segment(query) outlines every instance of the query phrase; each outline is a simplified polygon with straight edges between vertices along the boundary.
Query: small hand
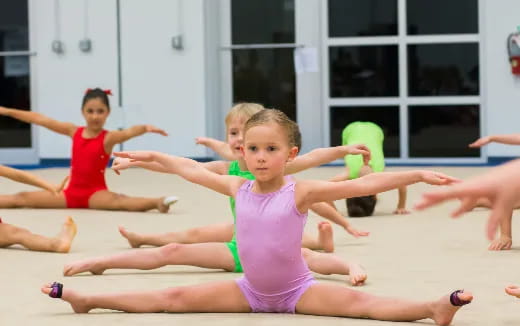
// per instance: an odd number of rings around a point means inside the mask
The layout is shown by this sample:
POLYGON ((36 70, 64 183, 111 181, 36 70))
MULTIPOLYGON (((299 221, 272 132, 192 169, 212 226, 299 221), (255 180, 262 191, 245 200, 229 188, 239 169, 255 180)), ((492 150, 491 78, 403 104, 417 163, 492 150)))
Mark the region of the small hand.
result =
POLYGON ((117 157, 130 159, 130 162, 140 161, 145 162, 150 162, 154 160, 153 156, 153 152, 149 151, 124 151, 122 152, 116 152, 112 153, 117 157))
POLYGON ((366 145, 362 144, 358 144, 354 145, 350 145, 348 147, 347 145, 348 153, 353 155, 358 154, 363 155, 363 159, 364 165, 368 164, 371 158, 371 154, 370 150, 366 145))
POLYGON ((512 243, 512 239, 509 237, 503 235, 491 242, 488 248, 488 250, 492 251, 509 250, 511 249, 512 243))
POLYGON ((479 148, 490 143, 491 141, 491 137, 487 136, 480 138, 474 142, 470 144, 469 143, 469 147, 474 148, 479 148))
POLYGON ((116 157, 113 161, 111 168, 117 175, 120 175, 120 171, 123 170, 124 170, 132 166, 131 161, 131 159, 119 157, 116 157))
POLYGON ((403 215, 410 214, 410 211, 403 207, 404 208, 398 208, 392 213, 398 215, 403 215))
POLYGON ((146 125, 146 132, 155 133, 156 133, 160 134, 164 136, 168 136, 168 133, 162 129, 156 127, 152 125, 146 125))
POLYGON ((369 235, 371 233, 366 231, 361 231, 356 229, 350 225, 349 225, 345 227, 345 229, 348 233, 357 238, 360 237, 364 237, 369 235))
POLYGON ((196 137, 195 140, 196 140, 196 144, 206 145, 208 142, 209 138, 205 137, 196 137))
POLYGON ((452 177, 442 173, 438 172, 425 170, 421 174, 423 183, 424 182, 433 185, 449 185, 455 183, 460 182, 460 179, 452 177))

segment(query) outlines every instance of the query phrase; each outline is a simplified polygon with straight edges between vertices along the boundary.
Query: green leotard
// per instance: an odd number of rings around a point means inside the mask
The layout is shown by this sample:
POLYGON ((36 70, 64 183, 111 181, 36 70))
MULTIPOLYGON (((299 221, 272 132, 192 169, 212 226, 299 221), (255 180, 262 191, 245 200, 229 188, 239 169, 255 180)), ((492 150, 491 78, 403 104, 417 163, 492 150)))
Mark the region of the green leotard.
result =
MULTIPOLYGON (((232 240, 226 244, 233 256, 235 264, 235 268, 234 272, 243 272, 240 259, 238 254, 238 250, 235 233, 234 231, 232 240)), ((239 166, 238 161, 232 161, 229 167, 228 175, 232 175, 239 176, 245 178, 249 180, 253 180, 255 179, 254 175, 250 172, 241 170, 239 166)), ((234 220, 234 224, 236 224, 235 201, 234 197, 229 197, 230 201, 231 210, 233 215, 234 220)))
MULTIPOLYGON (((384 134, 382 130, 377 124, 370 122, 353 122, 346 126, 342 133, 342 145, 364 144, 371 150, 371 158, 369 165, 374 172, 382 172, 385 166, 383 148, 384 134)), ((349 179, 354 179, 359 177, 360 170, 363 165, 362 155, 345 155, 345 164, 349 170, 349 179)))

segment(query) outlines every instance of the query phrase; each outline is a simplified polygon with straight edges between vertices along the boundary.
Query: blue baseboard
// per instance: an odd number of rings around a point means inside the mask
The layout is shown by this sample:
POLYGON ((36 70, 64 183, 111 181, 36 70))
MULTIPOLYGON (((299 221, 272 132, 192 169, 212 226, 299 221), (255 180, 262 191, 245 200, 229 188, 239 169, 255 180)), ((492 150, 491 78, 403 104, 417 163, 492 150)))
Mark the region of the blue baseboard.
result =
MULTIPOLYGON (((464 163, 442 164, 416 163, 395 163, 387 164, 388 167, 411 166, 438 166, 438 165, 450 167, 462 167, 466 166, 470 167, 483 166, 496 166, 518 158, 519 157, 494 156, 496 157, 488 157, 488 161, 485 163, 478 163, 472 164, 464 163)), ((48 168, 64 168, 70 167, 70 159, 41 159, 39 164, 29 165, 9 165, 12 167, 24 170, 48 168)), ((199 162, 206 162, 213 161, 215 158, 207 157, 200 158, 191 158, 199 162)), ((331 163, 324 166, 343 166, 343 163, 331 163)))

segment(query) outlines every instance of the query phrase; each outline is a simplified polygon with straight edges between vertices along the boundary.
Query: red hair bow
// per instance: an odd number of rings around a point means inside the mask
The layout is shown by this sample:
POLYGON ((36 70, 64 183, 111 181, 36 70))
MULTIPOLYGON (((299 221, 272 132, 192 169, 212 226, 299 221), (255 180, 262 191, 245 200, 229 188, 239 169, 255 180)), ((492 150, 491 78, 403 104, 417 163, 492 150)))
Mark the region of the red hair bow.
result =
MULTIPOLYGON (((101 90, 107 95, 112 96, 113 94, 111 90, 109 89, 105 89, 107 90, 101 90)), ((94 89, 88 88, 85 93, 86 94, 87 94, 94 89)))

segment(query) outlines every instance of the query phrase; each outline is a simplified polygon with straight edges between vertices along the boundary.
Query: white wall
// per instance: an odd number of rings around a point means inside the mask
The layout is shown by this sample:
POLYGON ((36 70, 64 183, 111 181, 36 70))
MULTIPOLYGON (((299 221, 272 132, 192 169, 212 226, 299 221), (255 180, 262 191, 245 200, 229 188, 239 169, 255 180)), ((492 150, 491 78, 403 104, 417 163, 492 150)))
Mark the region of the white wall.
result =
MULTIPOLYGON (((484 88, 481 92, 484 99, 484 108, 487 110, 485 124, 487 130, 482 131, 484 135, 511 133, 520 133, 520 77, 514 77, 510 72, 510 65, 507 57, 506 42, 508 34, 516 30, 516 26, 520 25, 520 0, 485 0, 481 9, 481 13, 484 17, 484 24, 481 28, 484 45, 484 57, 485 63, 481 70, 485 70, 484 88)), ((520 156, 520 146, 510 146, 493 144, 488 147, 488 156, 520 156)))
MULTIPOLYGON (((89 36, 94 44, 92 52, 85 54, 78 49, 78 41, 84 37, 84 1, 59 1, 61 9, 61 37, 65 45, 65 53, 59 56, 51 51, 51 44, 55 36, 54 0, 31 0, 31 16, 32 49, 38 53, 33 60, 32 72, 33 84, 33 109, 56 119, 84 124, 80 111, 82 95, 88 87, 112 88, 114 95, 111 99, 112 113, 106 127, 110 129, 137 124, 154 124, 168 131, 171 136, 145 135, 125 143, 124 149, 152 149, 189 157, 206 157, 206 150, 200 146, 195 146, 194 137, 206 135, 205 103, 204 28, 203 0, 154 0, 152 4, 146 1, 132 0, 121 0, 122 108, 118 107, 118 78, 116 0, 89 0, 89 36), (181 51, 172 50, 171 37, 183 31, 185 49, 181 51), (179 9, 183 18, 182 25, 178 21, 179 9)), ((70 158, 70 139, 38 127, 40 158, 70 158)))
MULTIPOLYGON (((81 101, 85 91, 88 87, 117 88, 116 15, 116 1, 89 0, 89 35, 93 43, 93 50, 89 53, 82 53, 77 45, 84 36, 84 16, 85 10, 83 1, 59 1, 60 9, 61 38, 64 43, 65 51, 61 56, 51 51, 51 44, 55 37, 55 27, 54 0, 30 0, 30 11, 31 49, 38 53, 32 60, 31 75, 33 88, 32 109, 56 119, 64 121, 70 121, 80 125, 84 124, 81 114, 81 101)), ((37 126, 38 130, 39 152, 41 158, 70 158, 71 139, 37 126)), ((117 95, 111 98, 112 103, 117 103, 117 95)))

